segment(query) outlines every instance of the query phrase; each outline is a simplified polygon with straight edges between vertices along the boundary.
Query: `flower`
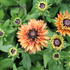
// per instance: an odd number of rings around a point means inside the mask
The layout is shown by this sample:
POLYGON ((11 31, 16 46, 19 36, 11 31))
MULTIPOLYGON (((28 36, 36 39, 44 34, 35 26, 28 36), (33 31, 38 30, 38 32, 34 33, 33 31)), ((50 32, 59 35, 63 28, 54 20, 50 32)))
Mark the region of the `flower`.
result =
POLYGON ((14 19, 14 23, 17 24, 21 24, 21 19, 18 17, 14 19))
POLYGON ((51 37, 51 42, 52 48, 56 49, 57 50, 62 50, 60 49, 64 48, 64 40, 62 36, 58 35, 53 35, 53 37, 51 37))
POLYGON ((57 51, 56 53, 53 53, 53 59, 55 60, 59 60, 60 59, 60 55, 57 51))
POLYGON ((13 47, 9 49, 9 52, 10 56, 16 56, 17 54, 17 48, 13 47))
POLYGON ((41 0, 43 1, 37 1, 36 5, 36 9, 37 7, 40 11, 44 11, 50 7, 48 6, 50 6, 46 0, 41 0))
POLYGON ((4 35, 4 31, 0 29, 0 37, 3 37, 4 35))
POLYGON ((55 23, 57 27, 58 30, 56 31, 59 32, 63 35, 65 36, 66 34, 69 35, 70 35, 70 12, 69 14, 67 10, 63 15, 61 12, 59 13, 57 19, 56 17, 57 22, 55 23))
POLYGON ((39 2, 38 5, 38 9, 42 11, 46 10, 47 8, 47 3, 45 2, 39 2))
POLYGON ((43 46, 46 47, 48 46, 47 42, 48 44, 47 40, 49 40, 49 37, 45 35, 48 33, 48 30, 46 30, 46 23, 45 25, 44 21, 40 20, 36 21, 38 20, 32 19, 28 22, 28 25, 20 25, 22 26, 18 29, 21 31, 18 31, 17 35, 18 33, 18 36, 19 40, 18 40, 22 46, 26 51, 29 51, 29 53, 36 53, 36 52, 41 50, 43 47, 43 46))

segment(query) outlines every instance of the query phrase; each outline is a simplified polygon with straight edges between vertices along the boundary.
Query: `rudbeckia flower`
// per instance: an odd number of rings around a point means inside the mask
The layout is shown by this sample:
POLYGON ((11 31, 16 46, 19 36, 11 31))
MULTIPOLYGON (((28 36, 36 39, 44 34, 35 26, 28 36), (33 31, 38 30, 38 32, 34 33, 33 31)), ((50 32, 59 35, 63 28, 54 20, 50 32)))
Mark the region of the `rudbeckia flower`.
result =
POLYGON ((38 0, 36 3, 36 8, 41 11, 44 11, 50 7, 49 3, 47 2, 49 1, 43 0, 38 0))
POLYGON ((16 56, 18 52, 17 49, 18 48, 13 47, 9 49, 9 55, 12 56, 16 56))
POLYGON ((50 41, 51 41, 52 48, 58 50, 60 50, 64 48, 64 40, 62 36, 58 35, 53 35, 53 38, 52 36, 50 41))
POLYGON ((0 29, 0 37, 3 37, 4 35, 4 31, 0 29))
POLYGON ((46 10, 48 7, 47 3, 43 1, 41 2, 39 2, 38 5, 38 9, 42 11, 46 10))
POLYGON ((22 23, 22 19, 19 17, 15 17, 13 18, 12 19, 12 24, 10 25, 16 26, 20 26, 22 23))
POLYGON ((18 40, 22 46, 26 51, 29 51, 29 53, 36 53, 38 51, 42 51, 40 50, 44 47, 47 47, 48 45, 47 39, 48 41, 49 39, 49 37, 45 35, 48 33, 48 30, 46 30, 46 23, 43 22, 45 21, 40 20, 36 21, 38 20, 32 19, 28 22, 28 25, 23 24, 25 25, 20 25, 22 26, 18 29, 21 31, 18 31, 17 35, 18 33, 18 39, 20 40, 18 40))
POLYGON ((70 35, 70 12, 69 14, 67 10, 63 15, 61 12, 59 13, 57 19, 56 17, 57 21, 56 23, 55 23, 57 27, 58 30, 56 31, 59 32, 63 35, 65 36, 66 34, 69 35, 70 35))
POLYGON ((54 55, 52 56, 54 60, 59 60, 60 58, 60 54, 57 52, 52 54, 54 55))
POLYGON ((17 24, 21 24, 21 19, 19 18, 15 18, 14 23, 17 24))

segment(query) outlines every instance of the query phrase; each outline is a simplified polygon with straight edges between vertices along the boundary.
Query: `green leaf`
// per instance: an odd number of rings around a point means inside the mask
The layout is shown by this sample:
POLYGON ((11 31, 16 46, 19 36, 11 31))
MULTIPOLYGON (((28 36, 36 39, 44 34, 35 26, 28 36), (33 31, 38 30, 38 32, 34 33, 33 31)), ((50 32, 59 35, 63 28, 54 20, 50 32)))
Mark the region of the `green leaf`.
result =
POLYGON ((70 13, 70 8, 68 4, 61 4, 61 6, 60 11, 64 13, 65 11, 69 11, 70 13))
POLYGON ((70 56, 70 52, 61 51, 63 52, 60 53, 62 58, 64 59, 70 56))
POLYGON ((20 66, 20 68, 19 66, 17 70, 26 70, 22 67, 24 66, 20 66))
MULTIPOLYGON (((48 30, 48 34, 47 35, 51 37, 56 34, 56 33, 52 31, 49 29, 48 30)), ((53 30, 53 29, 52 28, 52 30, 53 30)))
POLYGON ((9 0, 11 1, 7 0, 0 0, 0 3, 5 6, 9 6, 17 4, 16 3, 14 0, 9 0))
POLYGON ((36 19, 40 16, 40 12, 36 11, 32 11, 32 14, 31 12, 26 16, 25 20, 36 19))
POLYGON ((13 64, 13 70, 17 70, 17 68, 15 64, 13 64))
POLYGON ((25 12, 25 8, 21 9, 23 8, 12 8, 10 14, 11 12, 12 19, 16 19, 14 18, 21 17, 19 18, 24 17, 25 12))
POLYGON ((56 5, 57 4, 59 4, 63 1, 61 0, 55 0, 56 5))
POLYGON ((65 38, 66 38, 68 43, 70 43, 70 36, 67 35, 65 38))
POLYGON ((17 15, 19 11, 19 8, 12 8, 11 11, 11 16, 13 17, 17 15))
MULTIPOLYGON (((59 7, 57 6, 50 8, 50 15, 51 17, 55 17, 59 9, 59 7), (53 12, 52 13, 52 11, 53 11, 53 12)), ((51 19, 51 18, 50 17, 50 19, 51 19)))
POLYGON ((68 47, 69 45, 70 47, 70 43, 66 42, 64 42, 64 48, 68 47))
POLYGON ((7 58, 0 61, 0 70, 5 70, 7 68, 12 67, 12 63, 13 63, 11 59, 9 58, 7 58))
POLYGON ((33 67, 32 70, 44 70, 44 68, 42 67, 33 67))
POLYGON ((68 66, 67 65, 66 70, 70 70, 70 66, 68 66))
MULTIPOLYGON (((70 70, 70 60, 68 60, 64 66, 65 66, 66 70, 70 70)), ((69 59, 70 59, 70 58, 69 57, 69 59)))
POLYGON ((63 64, 59 63, 55 62, 57 61, 52 61, 51 63, 50 61, 48 65, 49 69, 50 70, 65 70, 63 68, 63 64))
POLYGON ((0 42, 0 46, 4 45, 3 44, 3 39, 1 39, 0 42))
POLYGON ((62 0, 48 0, 49 3, 54 4, 60 4, 62 0))
POLYGON ((42 55, 37 54, 33 54, 29 57, 31 57, 31 60, 34 64, 37 60, 38 61, 42 60, 42 55))
POLYGON ((22 53, 23 61, 22 59, 21 63, 25 69, 30 70, 31 66, 31 60, 29 54, 25 53, 22 53))
POLYGON ((48 63, 51 59, 50 57, 50 53, 47 51, 46 52, 45 51, 43 55, 44 65, 45 69, 48 63))
POLYGON ((12 46, 13 45, 7 45, 3 46, 0 46, 0 50, 4 52, 8 52, 9 50, 12 46))
MULTIPOLYGON (((16 2, 20 5, 22 5, 26 3, 28 1, 26 0, 19 0, 16 2)), ((16 1, 17 0, 15 0, 15 1, 16 1)))
POLYGON ((8 27, 10 23, 10 19, 9 19, 5 21, 3 25, 3 28, 6 29, 8 28, 6 27, 8 27))
POLYGON ((41 65, 39 62, 35 65, 37 66, 32 67, 31 70, 44 70, 44 67, 42 66, 41 65))
POLYGON ((4 10, 2 9, 0 9, 0 19, 3 19, 5 15, 4 10))

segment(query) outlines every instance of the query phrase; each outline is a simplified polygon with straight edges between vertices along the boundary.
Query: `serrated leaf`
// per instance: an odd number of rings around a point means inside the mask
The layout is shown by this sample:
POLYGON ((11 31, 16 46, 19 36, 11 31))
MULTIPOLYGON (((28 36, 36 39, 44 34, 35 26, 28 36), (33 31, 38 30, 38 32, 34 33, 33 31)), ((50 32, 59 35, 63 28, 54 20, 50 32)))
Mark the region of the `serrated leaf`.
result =
POLYGON ((5 70, 7 68, 12 67, 12 65, 13 61, 9 58, 7 58, 0 61, 0 70, 5 70))
POLYGON ((48 66, 49 64, 48 68, 49 66, 49 70, 65 70, 63 68, 63 64, 59 63, 55 62, 57 61, 51 61, 53 62, 49 62, 48 66))
POLYGON ((22 59, 21 63, 25 69, 30 70, 31 66, 31 60, 29 54, 25 53, 22 54, 23 60, 22 59))
POLYGON ((45 69, 48 63, 51 59, 50 58, 50 54, 47 50, 43 55, 44 65, 45 69))

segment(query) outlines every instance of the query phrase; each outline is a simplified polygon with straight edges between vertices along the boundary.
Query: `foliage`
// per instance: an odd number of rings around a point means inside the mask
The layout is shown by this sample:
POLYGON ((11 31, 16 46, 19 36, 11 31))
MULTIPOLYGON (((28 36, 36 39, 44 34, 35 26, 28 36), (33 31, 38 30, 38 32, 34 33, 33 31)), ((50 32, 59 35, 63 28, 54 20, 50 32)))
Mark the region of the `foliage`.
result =
POLYGON ((18 43, 17 34, 18 28, 19 28, 21 24, 27 24, 27 22, 31 19, 35 19, 40 20, 38 19, 44 20, 47 24, 48 32, 48 36, 51 37, 56 34, 60 35, 59 34, 61 33, 56 33, 57 29, 54 23, 57 21, 55 19, 60 11, 63 13, 67 10, 69 13, 70 11, 70 0, 0 0, 0 30, 4 32, 4 34, 1 38, 0 36, 0 70, 70 70, 70 36, 66 35, 67 36, 62 36, 64 39, 64 48, 59 51, 53 49, 49 40, 48 45, 48 47, 34 54, 30 54, 23 49, 22 48, 19 42, 18 43), (45 9, 45 11, 38 9, 40 8, 36 5, 40 3, 38 2, 43 2, 41 1, 45 1, 48 6, 49 7, 45 9), (17 49, 17 51, 16 56, 12 56, 9 54, 10 52, 9 50, 13 47, 17 49), (54 53, 58 53, 57 52, 60 54, 60 58, 57 60, 54 59, 53 56, 54 53), (15 23, 15 22, 17 18, 21 20, 21 22, 19 24, 15 23))

